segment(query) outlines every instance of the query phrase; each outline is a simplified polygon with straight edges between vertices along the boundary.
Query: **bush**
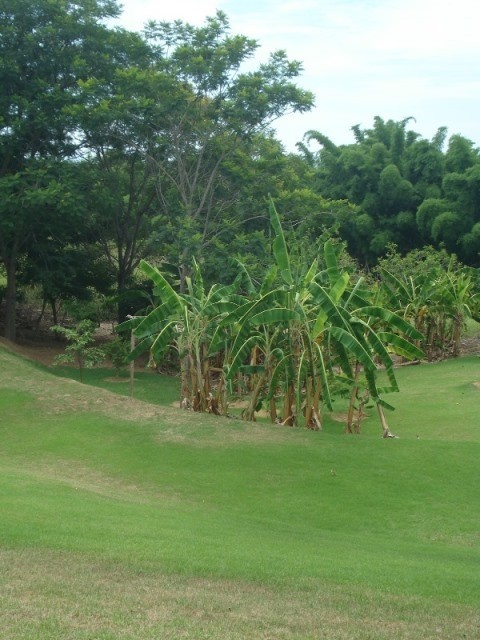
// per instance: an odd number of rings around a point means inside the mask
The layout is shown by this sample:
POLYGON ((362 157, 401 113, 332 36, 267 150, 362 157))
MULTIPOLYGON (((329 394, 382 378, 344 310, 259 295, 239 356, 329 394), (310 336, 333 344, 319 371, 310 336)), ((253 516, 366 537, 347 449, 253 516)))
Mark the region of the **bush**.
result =
POLYGON ((128 358, 130 351, 130 347, 128 341, 119 336, 117 336, 104 347, 105 354, 109 359, 117 372, 120 373, 128 363, 128 358))
POLYGON ((94 346, 94 340, 95 324, 89 320, 82 320, 73 328, 68 328, 56 325, 51 330, 64 336, 68 343, 64 353, 56 357, 56 363, 74 363, 78 366, 80 377, 80 381, 83 382, 83 370, 85 367, 89 368, 101 363, 105 358, 105 354, 104 349, 94 346))

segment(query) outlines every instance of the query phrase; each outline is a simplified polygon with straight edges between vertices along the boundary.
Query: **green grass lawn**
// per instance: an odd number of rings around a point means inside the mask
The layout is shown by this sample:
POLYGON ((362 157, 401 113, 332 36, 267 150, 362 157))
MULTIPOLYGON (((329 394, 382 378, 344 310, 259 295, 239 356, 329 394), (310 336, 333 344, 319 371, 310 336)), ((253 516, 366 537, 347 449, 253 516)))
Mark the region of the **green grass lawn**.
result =
MULTIPOLYGON (((146 369, 142 371, 135 371, 133 389, 134 398, 140 400, 164 406, 174 405, 179 408, 180 400, 180 382, 178 376, 158 374, 153 371, 146 369)), ((129 372, 125 370, 118 373, 111 368, 98 367, 91 369, 86 369, 83 373, 84 383, 105 389, 114 393, 130 397, 131 390, 129 372)), ((55 366, 49 371, 55 375, 79 381, 79 370, 71 366, 55 366)), ((40 367, 44 372, 46 368, 40 367)))
POLYGON ((128 383, 108 382, 111 371, 88 371, 88 381, 104 389, 62 378, 0 349, 0 636, 9 639, 236 639, 476 639, 480 636, 480 427, 478 423, 480 360, 476 357, 398 370, 401 393, 390 398, 398 409, 387 417, 398 439, 384 440, 375 414, 366 420, 361 436, 344 436, 342 424, 327 418, 323 433, 195 415, 168 406, 176 399, 178 381, 146 373, 137 375, 135 395, 167 406, 132 400, 105 390, 128 394, 128 383))

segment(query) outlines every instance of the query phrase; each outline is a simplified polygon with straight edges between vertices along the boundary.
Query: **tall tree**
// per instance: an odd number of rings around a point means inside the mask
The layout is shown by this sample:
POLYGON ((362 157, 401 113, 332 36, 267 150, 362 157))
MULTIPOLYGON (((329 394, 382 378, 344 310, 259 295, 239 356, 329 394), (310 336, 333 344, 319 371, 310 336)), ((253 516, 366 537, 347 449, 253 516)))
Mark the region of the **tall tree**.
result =
MULTIPOLYGON (((80 3, 63 0, 3 0, 0 9, 0 148, 0 188, 4 197, 0 225, 0 258, 7 271, 6 320, 5 335, 10 339, 15 340, 16 271, 19 256, 36 234, 42 233, 41 216, 47 204, 52 212, 56 209, 55 200, 57 196, 54 189, 44 185, 49 182, 45 172, 62 159, 74 156, 79 146, 78 124, 72 113, 72 108, 82 97, 82 81, 111 72, 112 65, 123 60, 130 45, 125 46, 124 32, 107 28, 103 20, 119 15, 119 7, 114 0, 92 0, 80 3), (37 196, 45 206, 23 206, 26 196, 32 203, 37 196), (35 195, 36 184, 40 185, 40 193, 35 195)), ((53 183, 56 178, 54 172, 49 180, 53 183)))
POLYGON ((122 296, 128 288, 140 260, 151 256, 153 250, 159 246, 155 241, 155 222, 158 215, 156 169, 150 158, 162 154, 161 137, 166 129, 165 112, 171 115, 180 96, 189 95, 189 91, 155 64, 156 53, 142 40, 132 47, 123 65, 113 69, 110 76, 94 77, 82 84, 82 101, 73 109, 82 131, 82 148, 88 152, 87 166, 90 173, 89 183, 90 205, 96 220, 96 238, 116 275, 117 283, 119 321, 124 321, 126 308, 122 296))
POLYGON ((349 251, 365 265, 374 263, 387 252, 390 244, 396 244, 402 253, 421 247, 425 242, 445 247, 473 265, 478 264, 480 253, 476 224, 480 222, 479 155, 472 142, 458 135, 450 137, 447 150, 443 152, 447 130, 441 126, 431 140, 422 139, 419 134, 406 128, 411 118, 396 122, 391 120, 385 121, 377 115, 371 129, 363 129, 358 125, 352 127, 355 144, 338 146, 318 132, 307 132, 304 143, 298 146, 306 161, 316 170, 315 189, 326 198, 347 199, 361 209, 348 226, 340 226, 340 233, 348 242, 349 251), (307 146, 312 140, 322 145, 319 151, 314 152, 307 146))
POLYGON ((258 46, 257 42, 242 35, 231 35, 228 19, 223 12, 218 12, 200 27, 177 21, 173 23, 149 23, 145 34, 159 53, 159 67, 190 89, 191 94, 186 94, 171 113, 168 126, 161 138, 160 152, 153 157, 158 173, 158 187, 165 220, 165 228, 169 234, 167 247, 170 261, 178 267, 181 284, 184 289, 192 254, 200 255, 210 245, 225 211, 231 211, 236 194, 226 190, 222 171, 227 161, 241 145, 250 140, 256 133, 267 130, 276 119, 289 112, 303 112, 309 110, 314 102, 312 94, 297 87, 294 81, 302 71, 300 63, 288 60, 284 51, 277 51, 271 55, 268 61, 253 71, 242 71, 242 65, 252 57, 258 46))

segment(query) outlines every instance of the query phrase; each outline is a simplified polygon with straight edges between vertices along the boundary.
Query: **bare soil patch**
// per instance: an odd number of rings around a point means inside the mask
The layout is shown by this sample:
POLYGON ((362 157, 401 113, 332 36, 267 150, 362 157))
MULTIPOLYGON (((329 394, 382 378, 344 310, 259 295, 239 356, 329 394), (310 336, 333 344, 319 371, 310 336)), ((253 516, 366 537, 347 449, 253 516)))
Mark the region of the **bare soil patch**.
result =
POLYGON ((462 338, 461 343, 461 355, 480 355, 480 337, 469 337, 467 338, 462 338))
POLYGON ((64 352, 65 345, 58 341, 53 340, 47 341, 31 341, 11 342, 0 336, 0 345, 17 354, 34 361, 45 366, 52 366, 56 356, 64 352))

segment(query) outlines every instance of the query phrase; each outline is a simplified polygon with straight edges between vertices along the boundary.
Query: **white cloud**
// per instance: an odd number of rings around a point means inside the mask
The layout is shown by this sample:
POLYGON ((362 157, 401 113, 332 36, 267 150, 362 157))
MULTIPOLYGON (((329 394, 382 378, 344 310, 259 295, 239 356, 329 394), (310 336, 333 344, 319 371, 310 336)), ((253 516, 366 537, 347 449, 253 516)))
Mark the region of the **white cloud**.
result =
POLYGON ((478 39, 477 16, 476 2, 469 0, 461 0, 444 2, 429 0, 418 1, 406 0, 402 2, 386 3, 384 7, 391 7, 384 12, 383 27, 375 44, 378 49, 387 52, 402 51, 406 57, 415 58, 421 55, 431 59, 437 56, 457 56, 480 51, 478 39))
POLYGON ((261 46, 256 60, 264 60, 268 53, 279 48, 286 49, 289 57, 303 62, 304 72, 298 83, 317 94, 317 106, 311 114, 287 116, 279 124, 278 131, 290 149, 309 127, 319 129, 339 143, 352 141, 350 126, 359 122, 369 128, 375 115, 398 120, 413 114, 417 119, 412 128, 429 138, 439 126, 446 125, 452 133, 460 133, 480 144, 480 132, 477 122, 480 109, 480 39, 477 33, 477 0, 343 0, 213 0, 181 0, 168 4, 155 0, 123 0, 125 10, 122 23, 129 28, 140 29, 148 19, 165 20, 181 19, 198 24, 218 9, 224 10, 229 17, 233 33, 243 33, 258 40, 261 46))

